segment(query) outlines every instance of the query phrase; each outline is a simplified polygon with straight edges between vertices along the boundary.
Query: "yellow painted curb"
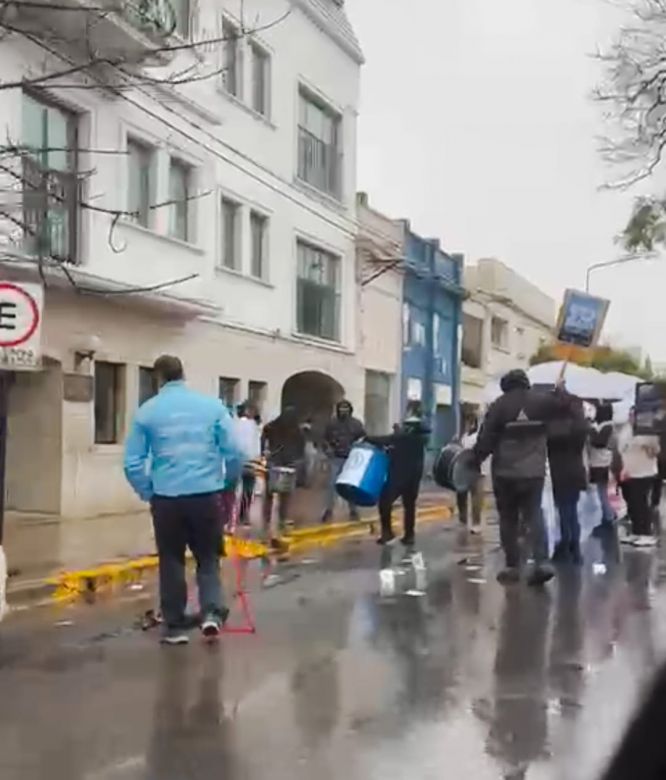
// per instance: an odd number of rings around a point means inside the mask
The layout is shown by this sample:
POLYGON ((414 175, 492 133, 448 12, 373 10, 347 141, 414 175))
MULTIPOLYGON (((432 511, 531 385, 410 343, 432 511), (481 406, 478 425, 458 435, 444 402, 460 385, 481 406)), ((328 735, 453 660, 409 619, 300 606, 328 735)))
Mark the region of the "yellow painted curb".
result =
MULTIPOLYGON (((133 559, 109 563, 87 569, 65 572, 45 580, 44 585, 51 590, 51 599, 59 602, 70 601, 87 593, 92 594, 119 586, 125 586, 139 582, 145 572, 153 570, 158 566, 158 558, 156 554, 133 559)), ((344 539, 369 535, 379 520, 378 516, 356 522, 340 523, 296 530, 284 538, 288 554, 293 554, 317 547, 330 546, 344 539)), ((227 555, 233 554, 246 559, 265 558, 272 552, 265 544, 256 540, 225 536, 225 548, 227 555)), ((417 525, 438 519, 448 520, 452 514, 449 508, 444 506, 428 506, 417 512, 417 525)))

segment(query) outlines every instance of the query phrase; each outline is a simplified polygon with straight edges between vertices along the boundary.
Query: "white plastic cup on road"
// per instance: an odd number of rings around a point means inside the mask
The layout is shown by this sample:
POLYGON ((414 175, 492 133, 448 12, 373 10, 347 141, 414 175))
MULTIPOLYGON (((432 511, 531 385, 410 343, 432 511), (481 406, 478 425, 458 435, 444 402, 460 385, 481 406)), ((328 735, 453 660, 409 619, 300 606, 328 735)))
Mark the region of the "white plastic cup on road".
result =
POLYGON ((379 571, 380 579, 380 594, 382 597, 389 596, 393 596, 395 593, 395 572, 391 569, 383 569, 379 571))

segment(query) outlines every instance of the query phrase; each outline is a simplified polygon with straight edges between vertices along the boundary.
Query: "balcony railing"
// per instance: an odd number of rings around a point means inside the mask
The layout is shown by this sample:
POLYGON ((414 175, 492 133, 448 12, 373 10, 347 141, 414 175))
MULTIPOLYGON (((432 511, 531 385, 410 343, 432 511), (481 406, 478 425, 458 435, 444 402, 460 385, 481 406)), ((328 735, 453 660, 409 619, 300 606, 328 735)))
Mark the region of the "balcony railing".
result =
POLYGON ((78 264, 77 244, 78 222, 79 182, 75 173, 44 168, 29 155, 24 155, 22 163, 23 197, 23 249, 27 254, 69 264, 78 264))
POLYGON ((340 197, 340 178, 341 156, 336 147, 327 144, 299 125, 298 152, 298 177, 305 182, 325 193, 336 197, 340 197))

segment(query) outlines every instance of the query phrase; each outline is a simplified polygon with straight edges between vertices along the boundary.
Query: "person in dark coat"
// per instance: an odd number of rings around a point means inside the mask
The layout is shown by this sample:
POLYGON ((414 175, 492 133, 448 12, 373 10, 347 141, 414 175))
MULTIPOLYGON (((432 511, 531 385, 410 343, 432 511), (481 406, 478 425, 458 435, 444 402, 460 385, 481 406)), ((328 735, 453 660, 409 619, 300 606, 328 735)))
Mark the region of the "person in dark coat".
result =
POLYGON ((378 540, 378 544, 391 544, 395 538, 392 527, 392 506, 398 498, 402 498, 404 530, 401 542, 406 546, 413 546, 415 539, 415 525, 416 505, 423 473, 425 448, 430 430, 422 419, 420 406, 412 405, 409 409, 404 421, 397 431, 390 435, 379 437, 366 437, 369 443, 385 448, 389 457, 389 462, 387 479, 379 501, 379 509, 381 525, 381 534, 378 540))
MULTIPOLYGON (((332 518, 334 510, 336 497, 336 482, 350 453, 352 446, 365 435, 365 430, 362 422, 353 415, 353 405, 344 398, 336 406, 336 415, 327 425, 324 436, 326 450, 329 459, 330 475, 325 507, 321 520, 323 524, 332 518)), ((358 508, 353 504, 349 502, 349 516, 352 521, 359 519, 358 508)))
MULTIPOLYGON (((267 536, 271 536, 271 545, 276 548, 280 548, 279 540, 273 534, 271 527, 272 512, 275 492, 270 479, 271 469, 277 467, 292 468, 296 472, 303 460, 305 453, 305 438, 297 416, 296 411, 293 407, 286 407, 279 416, 265 426, 262 433, 261 442, 262 451, 266 454, 268 476, 266 484, 263 508, 264 529, 267 536)), ((278 497, 279 532, 284 531, 291 496, 291 492, 279 492, 278 497)))
POLYGON ((578 504, 581 491, 587 487, 587 478, 584 457, 589 425, 584 416, 582 400, 563 391, 561 394, 564 416, 551 422, 548 431, 548 454, 554 501, 557 508, 560 520, 561 540, 555 551, 554 559, 560 562, 568 562, 579 565, 583 562, 580 546, 580 525, 578 515, 578 504))
POLYGON ((547 561, 547 547, 541 500, 546 470, 548 424, 567 414, 561 391, 543 392, 532 388, 527 374, 521 369, 514 369, 502 377, 500 384, 503 394, 491 404, 488 409, 473 449, 479 467, 491 454, 493 487, 500 519, 500 537, 507 565, 498 575, 498 580, 504 584, 520 581, 520 550, 519 541, 521 520, 527 525, 535 565, 527 580, 530 585, 541 585, 553 577, 553 571, 547 561))

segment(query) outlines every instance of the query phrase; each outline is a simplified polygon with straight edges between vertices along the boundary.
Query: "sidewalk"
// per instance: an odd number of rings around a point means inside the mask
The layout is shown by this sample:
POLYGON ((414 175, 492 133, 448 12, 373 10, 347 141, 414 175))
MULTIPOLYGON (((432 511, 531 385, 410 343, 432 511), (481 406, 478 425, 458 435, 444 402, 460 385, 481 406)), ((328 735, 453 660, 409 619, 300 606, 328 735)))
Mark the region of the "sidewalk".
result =
MULTIPOLYGON (((129 570, 138 571, 154 565, 155 545, 151 520, 148 512, 81 519, 60 519, 43 515, 28 515, 7 511, 5 521, 5 536, 4 545, 9 567, 8 599, 12 602, 43 598, 50 591, 56 590, 53 583, 86 579, 91 580, 98 571, 105 576, 129 570)), ((321 501, 320 491, 302 490, 295 495, 291 512, 294 528, 286 539, 291 552, 297 552, 312 546, 334 543, 348 536, 368 535, 376 532, 377 516, 376 508, 362 511, 362 522, 349 523, 344 506, 339 502, 334 522, 323 525, 319 522, 321 501)), ((434 491, 425 489, 419 500, 419 516, 423 519, 445 519, 450 516, 451 498, 442 490, 434 491)), ((251 519, 255 538, 261 525, 261 500, 257 499, 253 507, 251 519)))

